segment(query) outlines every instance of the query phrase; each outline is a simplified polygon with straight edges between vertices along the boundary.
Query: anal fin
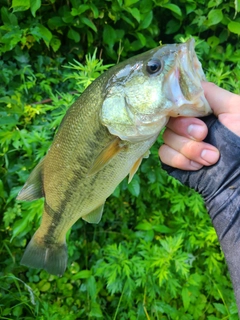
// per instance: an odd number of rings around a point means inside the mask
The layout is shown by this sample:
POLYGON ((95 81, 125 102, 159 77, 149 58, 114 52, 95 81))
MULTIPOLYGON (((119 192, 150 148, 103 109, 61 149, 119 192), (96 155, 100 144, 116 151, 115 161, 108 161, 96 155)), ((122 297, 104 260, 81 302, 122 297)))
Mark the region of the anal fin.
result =
POLYGON ((17 197, 17 200, 26 201, 30 201, 41 198, 45 195, 43 194, 42 181, 42 170, 44 161, 44 157, 34 169, 31 173, 25 184, 19 193, 17 197))
POLYGON ((104 204, 102 204, 102 205, 92 211, 86 215, 82 217, 82 219, 89 223, 96 224, 98 224, 100 221, 101 220, 104 206, 104 204))

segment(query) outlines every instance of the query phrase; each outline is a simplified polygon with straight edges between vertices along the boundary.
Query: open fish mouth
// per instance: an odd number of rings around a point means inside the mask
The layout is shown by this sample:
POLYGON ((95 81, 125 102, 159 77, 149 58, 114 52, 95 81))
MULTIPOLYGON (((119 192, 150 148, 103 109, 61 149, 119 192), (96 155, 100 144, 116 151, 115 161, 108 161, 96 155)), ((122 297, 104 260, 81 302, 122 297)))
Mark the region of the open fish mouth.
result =
POLYGON ((212 113, 212 111, 205 97, 201 82, 206 80, 201 64, 195 52, 194 47, 195 43, 194 39, 189 39, 186 43, 180 44, 176 47, 176 51, 173 52, 175 61, 174 66, 165 76, 164 89, 167 99, 173 103, 173 110, 169 111, 169 115, 173 117, 182 116, 205 116, 212 113))

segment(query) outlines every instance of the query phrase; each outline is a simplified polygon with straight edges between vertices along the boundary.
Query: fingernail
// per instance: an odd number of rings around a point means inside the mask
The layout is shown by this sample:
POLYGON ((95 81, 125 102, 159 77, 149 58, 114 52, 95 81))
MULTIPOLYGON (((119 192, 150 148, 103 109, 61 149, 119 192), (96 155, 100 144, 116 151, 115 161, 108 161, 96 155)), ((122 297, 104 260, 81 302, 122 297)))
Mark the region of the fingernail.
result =
POLYGON ((197 170, 198 169, 202 168, 203 166, 203 165, 194 161, 191 161, 190 163, 193 168, 197 170))
POLYGON ((201 139, 205 132, 205 128, 203 126, 194 124, 190 124, 192 125, 189 125, 187 130, 189 135, 192 137, 190 138, 197 139, 201 139))
POLYGON ((216 163, 219 157, 219 153, 216 151, 205 149, 201 152, 201 158, 208 162, 208 163, 212 164, 216 163))

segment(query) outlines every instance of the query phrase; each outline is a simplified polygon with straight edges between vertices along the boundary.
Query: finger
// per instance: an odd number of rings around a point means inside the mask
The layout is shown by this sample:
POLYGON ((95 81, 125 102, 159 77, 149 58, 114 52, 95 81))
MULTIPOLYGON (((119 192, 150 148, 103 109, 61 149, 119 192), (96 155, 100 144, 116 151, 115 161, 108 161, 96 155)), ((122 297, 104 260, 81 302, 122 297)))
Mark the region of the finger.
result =
POLYGON ((167 145, 162 145, 159 150, 159 156, 161 161, 166 164, 172 167, 177 168, 183 170, 188 170, 192 171, 201 169, 203 166, 202 164, 195 162, 189 159, 177 151, 171 148, 167 145))
MULTIPOLYGON (((240 136, 240 111, 239 109, 239 114, 223 114, 219 115, 219 121, 224 125, 230 130, 236 134, 236 135, 240 136)), ((240 105, 239 108, 240 110, 240 105)))
POLYGON ((202 82, 202 84, 204 91, 205 96, 209 103, 215 115, 218 116, 225 113, 232 113, 230 114, 239 113, 240 111, 240 96, 236 94, 234 94, 226 90, 219 87, 213 83, 207 82, 202 82))
POLYGON ((229 92, 219 87, 212 83, 204 82, 202 83, 205 95, 211 107, 221 123, 237 135, 240 136, 240 125, 239 127, 240 119, 240 96, 229 92))
POLYGON ((163 139, 166 145, 180 153, 187 158, 203 165, 209 166, 217 162, 219 158, 219 151, 213 146, 207 143, 195 141, 191 139, 178 135, 170 129, 166 129, 163 135, 163 139))
POLYGON ((170 118, 169 123, 168 121, 167 127, 177 134, 197 141, 202 141, 207 136, 208 130, 207 126, 206 125, 202 120, 195 118, 177 117, 179 118, 170 118))

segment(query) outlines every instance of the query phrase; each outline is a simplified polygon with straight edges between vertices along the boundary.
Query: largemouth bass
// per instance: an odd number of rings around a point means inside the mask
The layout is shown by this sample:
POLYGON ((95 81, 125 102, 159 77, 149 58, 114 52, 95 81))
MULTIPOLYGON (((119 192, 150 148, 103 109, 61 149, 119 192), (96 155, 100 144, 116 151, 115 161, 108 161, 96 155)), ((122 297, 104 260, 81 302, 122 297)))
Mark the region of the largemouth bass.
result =
POLYGON ((111 194, 120 182, 129 174, 129 182, 137 170, 142 160, 146 155, 170 117, 185 116, 202 116, 212 113, 209 105, 205 98, 201 84, 205 77, 200 63, 194 51, 194 40, 190 39, 187 43, 164 45, 129 59, 111 68, 93 82, 67 111, 53 142, 46 156, 34 169, 18 196, 18 200, 31 201, 41 197, 45 198, 43 214, 41 224, 28 245, 20 264, 35 268, 42 268, 52 274, 63 275, 67 265, 67 258, 66 233, 77 220, 81 218, 90 223, 98 223, 101 218, 105 201, 111 194))

